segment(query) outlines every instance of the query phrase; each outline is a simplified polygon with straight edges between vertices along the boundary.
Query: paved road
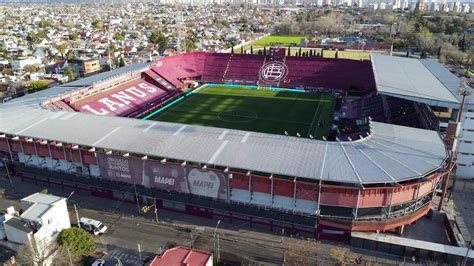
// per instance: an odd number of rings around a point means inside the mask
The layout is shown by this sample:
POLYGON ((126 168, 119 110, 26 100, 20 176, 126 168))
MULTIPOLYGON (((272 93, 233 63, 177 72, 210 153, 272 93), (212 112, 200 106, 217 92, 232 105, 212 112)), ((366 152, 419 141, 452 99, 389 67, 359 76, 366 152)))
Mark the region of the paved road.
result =
MULTIPOLYGON (((133 264, 137 262, 139 244, 142 251, 142 259, 151 254, 157 254, 164 248, 174 244, 188 246, 207 251, 213 250, 214 243, 213 232, 216 221, 182 214, 159 210, 160 223, 155 221, 153 211, 145 216, 139 214, 137 205, 119 201, 93 197, 87 194, 81 194, 76 192, 70 198, 69 203, 70 217, 72 224, 77 223, 73 205, 76 205, 80 217, 87 217, 100 220, 110 227, 107 233, 102 236, 97 237, 98 249, 107 252, 109 257, 114 255, 133 264)), ((218 230, 221 259, 225 261, 248 265, 281 265, 285 254, 288 254, 288 249, 297 250, 305 250, 309 246, 313 246, 314 242, 298 239, 284 237, 255 231, 222 222, 218 230)), ((12 205, 18 207, 21 198, 46 188, 14 179, 13 187, 4 180, 0 180, 0 210, 12 205)), ((318 247, 303 256, 310 265, 331 265, 335 263, 329 254, 330 248, 335 244, 319 242, 318 247)), ((369 254, 364 251, 357 251, 365 260, 382 264, 395 264, 399 261, 399 257, 390 257, 384 254, 374 253, 369 254)), ((49 186, 48 191, 55 195, 67 197, 72 192, 49 186)))

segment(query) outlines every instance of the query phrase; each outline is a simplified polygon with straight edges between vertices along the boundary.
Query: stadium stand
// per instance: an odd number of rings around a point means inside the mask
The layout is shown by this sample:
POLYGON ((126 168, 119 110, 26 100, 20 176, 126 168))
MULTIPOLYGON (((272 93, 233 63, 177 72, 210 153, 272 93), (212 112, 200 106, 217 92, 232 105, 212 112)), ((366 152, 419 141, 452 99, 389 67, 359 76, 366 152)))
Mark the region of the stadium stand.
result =
POLYGON ((223 80, 225 72, 231 54, 221 54, 213 53, 215 54, 210 54, 205 58, 205 62, 203 70, 202 81, 204 83, 219 83, 223 80))
POLYGON ((127 116, 139 109, 140 109, 161 99, 163 99, 168 95, 167 91, 157 87, 146 81, 139 79, 125 83, 117 87, 93 95, 71 103, 71 104, 75 109, 90 113, 104 115, 127 116))
POLYGON ((180 87, 183 85, 183 81, 187 79, 199 79, 202 75, 204 59, 206 57, 206 53, 192 53, 188 54, 181 54, 171 57, 164 58, 150 68, 159 75, 164 78, 176 87, 180 87))
POLYGON ((425 129, 436 130, 439 123, 431 110, 426 104, 414 102, 399 98, 382 95, 377 95, 375 96, 365 96, 356 100, 344 102, 342 108, 344 117, 348 119, 358 119, 368 117, 375 121, 388 123, 425 129))
POLYGON ((148 70, 142 73, 142 78, 147 81, 165 90, 170 91, 176 88, 172 85, 162 77, 155 72, 151 70, 148 70))
POLYGON ((315 57, 300 57, 290 56, 284 61, 288 68, 288 74, 284 81, 280 83, 280 87, 299 87, 297 86, 310 87, 335 88, 350 92, 355 91, 361 94, 365 94, 375 89, 375 81, 373 77, 372 69, 370 61, 361 61, 341 59, 331 59, 315 57))
POLYGON ((229 63, 223 76, 223 82, 226 83, 252 84, 257 84, 259 79, 259 75, 258 74, 260 69, 264 63, 266 57, 261 55, 249 55, 233 54, 229 59, 229 63))

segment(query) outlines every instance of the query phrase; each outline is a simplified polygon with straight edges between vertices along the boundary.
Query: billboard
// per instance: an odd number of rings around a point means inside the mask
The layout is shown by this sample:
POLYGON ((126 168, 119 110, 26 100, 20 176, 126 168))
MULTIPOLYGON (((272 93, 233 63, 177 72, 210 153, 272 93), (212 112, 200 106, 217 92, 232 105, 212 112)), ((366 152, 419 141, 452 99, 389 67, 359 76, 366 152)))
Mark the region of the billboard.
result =
POLYGON ((222 199, 228 199, 228 175, 221 171, 212 170, 174 164, 161 163, 160 161, 148 160, 142 160, 139 158, 108 155, 98 153, 98 158, 101 176, 106 179, 133 184, 137 184, 152 188, 164 190, 222 199))
POLYGON ((116 181, 134 184, 142 184, 143 168, 143 160, 138 158, 130 157, 126 157, 114 155, 108 155, 99 153, 97 154, 98 158, 100 171, 103 178, 111 180, 116 181))
POLYGON ((147 160, 144 167, 144 173, 143 178, 145 186, 172 191, 222 199, 227 199, 228 195, 228 183, 227 185, 228 175, 220 171, 197 168, 189 166, 185 166, 170 164, 164 164, 160 162, 147 160))

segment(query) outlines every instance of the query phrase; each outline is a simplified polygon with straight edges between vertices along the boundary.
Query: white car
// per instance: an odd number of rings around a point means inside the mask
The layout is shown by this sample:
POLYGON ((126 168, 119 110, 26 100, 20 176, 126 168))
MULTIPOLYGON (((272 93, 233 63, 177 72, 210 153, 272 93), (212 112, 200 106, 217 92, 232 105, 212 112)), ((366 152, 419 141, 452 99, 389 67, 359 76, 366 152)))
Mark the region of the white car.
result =
POLYGON ((105 226, 102 222, 88 218, 82 217, 79 222, 79 226, 85 230, 97 236, 97 235, 105 233, 107 230, 107 226, 105 226))

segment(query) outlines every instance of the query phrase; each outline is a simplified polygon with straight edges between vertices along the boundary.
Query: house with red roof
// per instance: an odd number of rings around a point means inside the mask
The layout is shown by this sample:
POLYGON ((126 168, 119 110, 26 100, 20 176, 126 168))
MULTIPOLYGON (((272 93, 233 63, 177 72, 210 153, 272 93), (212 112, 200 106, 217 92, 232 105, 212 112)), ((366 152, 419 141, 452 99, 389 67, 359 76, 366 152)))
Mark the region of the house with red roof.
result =
POLYGON ((167 250, 161 255, 156 257, 151 261, 150 266, 213 266, 213 257, 212 253, 202 251, 193 249, 186 247, 179 246, 167 250))

